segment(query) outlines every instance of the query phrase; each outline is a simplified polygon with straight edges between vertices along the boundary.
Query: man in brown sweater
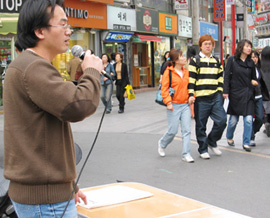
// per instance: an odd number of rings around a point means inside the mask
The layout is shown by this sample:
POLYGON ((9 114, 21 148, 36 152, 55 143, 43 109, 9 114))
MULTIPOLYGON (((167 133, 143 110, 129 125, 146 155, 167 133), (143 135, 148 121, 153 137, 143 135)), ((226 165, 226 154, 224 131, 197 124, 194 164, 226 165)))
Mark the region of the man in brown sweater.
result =
MULTIPOLYGON (((31 218, 40 217, 60 217, 63 212, 74 186, 76 174, 74 144, 69 122, 77 122, 94 113, 98 107, 100 96, 100 73, 103 68, 101 60, 87 51, 82 66, 83 74, 76 87, 72 82, 64 82, 56 68, 50 64, 56 55, 64 52, 68 49, 71 32, 63 7, 61 0, 32 0, 24 3, 19 16, 17 34, 19 43, 24 50, 9 66, 5 80, 4 95, 4 144, 5 148, 4 165, 4 176, 10 180, 9 195, 13 203, 18 216, 31 218)), ((75 204, 80 198, 86 202, 86 197, 77 187, 74 196, 67 209, 64 217, 72 218, 77 216, 75 204)))

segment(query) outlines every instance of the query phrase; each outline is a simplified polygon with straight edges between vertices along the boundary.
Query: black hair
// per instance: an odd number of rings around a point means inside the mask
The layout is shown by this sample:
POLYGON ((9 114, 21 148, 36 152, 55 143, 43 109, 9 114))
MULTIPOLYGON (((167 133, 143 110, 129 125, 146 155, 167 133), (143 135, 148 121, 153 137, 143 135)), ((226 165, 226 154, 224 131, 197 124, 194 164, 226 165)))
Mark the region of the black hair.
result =
POLYGON ((115 53, 111 53, 110 58, 111 56, 111 60, 115 61, 115 58, 116 54, 115 53))
POLYGON ((108 63, 110 63, 110 61, 111 61, 109 56, 107 55, 109 54, 103 53, 101 56, 101 58, 105 55, 107 58, 108 63))
MULTIPOLYGON (((252 44, 251 41, 247 40, 248 39, 245 39, 241 40, 239 43, 238 41, 237 47, 235 53, 235 57, 238 59, 240 59, 240 57, 243 51, 243 49, 246 43, 248 43, 252 48, 252 44)), ((251 58, 251 54, 247 56, 249 57, 247 58, 251 58)))
POLYGON ((15 42, 15 46, 18 51, 20 52, 24 51, 23 50, 18 41, 17 39, 15 42))
POLYGON ((167 61, 166 55, 171 51, 167 51, 165 52, 163 57, 165 62, 167 61))
POLYGON ((49 26, 49 22, 53 15, 54 10, 56 5, 63 7, 63 0, 27 0, 23 5, 20 11, 19 17, 17 25, 17 39, 18 43, 22 49, 32 48, 35 47, 39 39, 35 34, 35 30, 49 26), (49 13, 48 11, 48 7, 51 7, 51 11, 49 13))
POLYGON ((227 54, 225 58, 226 59, 228 59, 230 56, 230 54, 227 54))
POLYGON ((196 55, 196 50, 193 46, 189 46, 187 50, 187 59, 190 59, 196 55))
POLYGON ((262 50, 261 55, 261 67, 262 71, 266 73, 270 73, 270 46, 267 46, 262 50))
POLYGON ((258 63, 257 61, 256 67, 260 69, 261 67, 261 63, 260 56, 258 52, 253 50, 251 53, 251 57, 253 53, 258 59, 258 63))

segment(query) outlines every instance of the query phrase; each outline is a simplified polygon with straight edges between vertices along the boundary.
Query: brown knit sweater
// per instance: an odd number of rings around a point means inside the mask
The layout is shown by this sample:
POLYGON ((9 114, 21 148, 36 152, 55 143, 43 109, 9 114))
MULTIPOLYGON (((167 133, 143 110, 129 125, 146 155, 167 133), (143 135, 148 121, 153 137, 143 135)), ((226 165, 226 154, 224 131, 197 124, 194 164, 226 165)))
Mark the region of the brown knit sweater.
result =
POLYGON ((3 98, 4 102, 4 144, 5 148, 4 165, 4 174, 6 178, 10 180, 9 194, 12 200, 19 203, 28 204, 44 204, 61 202, 68 200, 73 187, 76 176, 75 156, 73 138, 69 122, 77 122, 94 113, 98 107, 100 95, 100 75, 98 71, 92 68, 86 69, 77 86, 70 82, 64 82, 59 73, 48 61, 30 51, 25 51, 9 65, 5 79, 4 94, 3 98))

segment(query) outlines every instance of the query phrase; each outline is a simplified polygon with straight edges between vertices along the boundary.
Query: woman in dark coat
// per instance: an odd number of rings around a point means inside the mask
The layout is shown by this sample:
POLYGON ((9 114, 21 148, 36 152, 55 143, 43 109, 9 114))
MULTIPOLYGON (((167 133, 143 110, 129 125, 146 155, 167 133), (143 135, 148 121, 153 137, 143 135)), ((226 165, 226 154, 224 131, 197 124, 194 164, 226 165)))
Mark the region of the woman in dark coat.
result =
POLYGON ((256 72, 256 77, 258 81, 258 86, 255 87, 255 110, 253 124, 253 129, 250 144, 250 146, 256 146, 255 139, 255 134, 260 131, 260 129, 263 124, 264 118, 263 103, 263 99, 261 89, 261 83, 260 85, 261 77, 261 63, 259 55, 260 54, 256 51, 252 51, 251 56, 252 60, 254 61, 256 72))
POLYGON ((250 141, 252 132, 253 116, 254 112, 254 86, 258 85, 256 75, 255 64, 251 58, 252 44, 249 40, 242 40, 238 43, 235 55, 228 59, 227 66, 225 70, 223 98, 229 98, 229 104, 227 113, 231 115, 230 116, 228 124, 226 138, 227 136, 227 141, 230 146, 234 146, 233 138, 235 129, 239 120, 239 116, 243 116, 244 123, 243 144, 243 149, 247 151, 251 151, 250 145, 250 141))
POLYGON ((261 57, 261 70, 262 76, 261 83, 261 87, 263 98, 263 104, 266 115, 267 115, 265 123, 265 130, 268 137, 270 137, 270 47, 268 46, 267 46, 262 50, 261 57))
POLYGON ((121 53, 116 53, 115 59, 116 61, 117 62, 113 65, 116 73, 116 96, 119 102, 119 109, 118 113, 124 113, 125 97, 124 99, 125 88, 127 84, 130 84, 128 74, 128 72, 127 65, 121 61, 123 61, 123 54, 121 53))

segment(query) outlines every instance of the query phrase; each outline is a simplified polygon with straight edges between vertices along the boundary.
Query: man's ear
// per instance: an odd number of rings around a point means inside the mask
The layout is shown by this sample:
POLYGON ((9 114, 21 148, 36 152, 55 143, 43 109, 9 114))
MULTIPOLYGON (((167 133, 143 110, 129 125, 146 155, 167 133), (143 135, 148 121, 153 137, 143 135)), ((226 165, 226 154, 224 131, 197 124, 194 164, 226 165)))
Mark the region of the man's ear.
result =
POLYGON ((37 38, 42 39, 46 38, 44 36, 44 28, 40 28, 35 30, 34 31, 34 32, 37 37, 37 38))

